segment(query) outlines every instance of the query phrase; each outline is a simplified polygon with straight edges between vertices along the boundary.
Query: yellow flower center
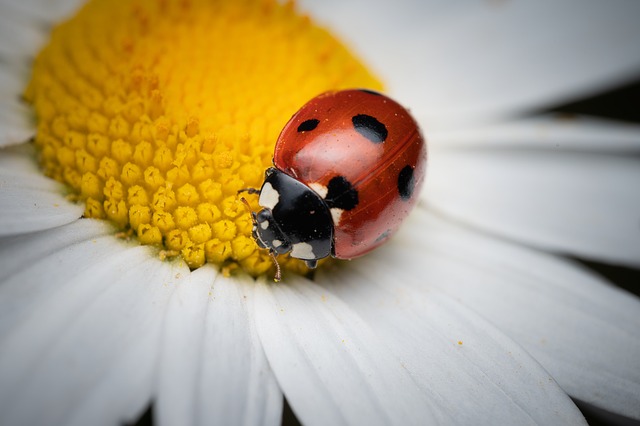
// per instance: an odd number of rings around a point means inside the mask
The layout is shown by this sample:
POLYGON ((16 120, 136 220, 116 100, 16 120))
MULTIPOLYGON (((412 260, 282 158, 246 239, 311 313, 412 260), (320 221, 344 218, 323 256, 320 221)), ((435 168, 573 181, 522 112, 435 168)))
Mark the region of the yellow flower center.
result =
MULTIPOLYGON (((68 185, 78 201, 85 203, 85 217, 106 219, 137 236, 141 243, 161 246, 165 255, 179 254, 192 269, 209 262, 232 268, 238 265, 253 275, 264 274, 273 266, 267 252, 258 248, 251 236, 251 218, 236 192, 243 188, 261 188, 264 170, 271 165, 274 144, 281 129, 294 112, 309 99, 326 90, 353 87, 380 89, 380 84, 336 38, 295 11, 293 5, 266 0, 142 0, 132 1, 94 0, 81 9, 76 16, 55 28, 48 44, 37 57, 25 97, 34 107, 38 121, 36 140, 45 174, 68 185)), ((283 261, 285 267, 301 270, 303 263, 292 259, 283 261)), ((256 197, 249 197, 253 209, 258 209, 256 197)))

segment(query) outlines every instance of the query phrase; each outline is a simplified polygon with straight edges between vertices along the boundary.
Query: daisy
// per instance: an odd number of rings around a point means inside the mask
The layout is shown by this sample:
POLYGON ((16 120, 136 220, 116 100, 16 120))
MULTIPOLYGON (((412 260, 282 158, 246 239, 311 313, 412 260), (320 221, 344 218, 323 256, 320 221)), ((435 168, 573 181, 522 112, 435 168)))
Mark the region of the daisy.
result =
POLYGON ((562 119, 530 112, 622 83, 640 71, 638 6, 627 2, 495 2, 382 4, 329 2, 298 5, 314 18, 305 18, 294 7, 273 2, 93 1, 81 9, 72 1, 25 0, 1 3, 0 46, 0 219, 0 424, 116 424, 136 419, 152 403, 157 424, 280 424, 285 397, 302 424, 585 424, 573 401, 629 419, 640 421, 640 302, 569 259, 566 255, 633 267, 640 266, 640 200, 638 196, 640 128, 587 118, 562 119), (279 129, 295 109, 322 89, 359 86, 381 88, 380 82, 423 123, 429 142, 428 176, 420 204, 398 234, 380 249, 358 260, 323 264, 313 276, 288 259, 283 283, 269 283, 270 258, 249 239, 251 222, 235 193, 243 187, 258 186, 279 129), (368 64, 359 61, 331 33, 348 43, 368 64))

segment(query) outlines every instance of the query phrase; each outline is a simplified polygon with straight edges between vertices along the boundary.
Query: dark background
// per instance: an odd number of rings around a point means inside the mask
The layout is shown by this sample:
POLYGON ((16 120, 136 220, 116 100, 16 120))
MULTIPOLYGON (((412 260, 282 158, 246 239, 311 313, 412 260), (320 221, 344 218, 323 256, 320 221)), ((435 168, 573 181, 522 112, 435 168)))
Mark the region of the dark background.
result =
MULTIPOLYGON (((634 82, 586 99, 582 99, 565 105, 559 105, 550 109, 538 112, 543 113, 555 112, 566 114, 575 114, 588 115, 631 122, 640 123, 640 75, 634 82)), ((640 296, 640 270, 614 266, 575 258, 582 263, 618 286, 630 292, 640 296)), ((591 426, 630 425, 639 425, 639 422, 630 422, 626 419, 607 413, 576 400, 577 405, 582 411, 591 426)), ((288 426, 300 424, 285 400, 282 424, 288 426)), ((151 407, 136 421, 130 426, 153 426, 153 419, 151 407)), ((629 185, 635 185, 640 187, 640 182, 629 182, 629 185)))

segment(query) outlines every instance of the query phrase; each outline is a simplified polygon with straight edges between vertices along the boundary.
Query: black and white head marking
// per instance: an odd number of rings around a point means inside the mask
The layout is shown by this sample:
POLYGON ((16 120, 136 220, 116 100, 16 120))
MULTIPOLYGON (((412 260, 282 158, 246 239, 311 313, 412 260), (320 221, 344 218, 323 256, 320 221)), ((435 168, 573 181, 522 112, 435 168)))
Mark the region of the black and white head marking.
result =
POLYGON ((282 254, 290 252, 292 257, 305 260, 310 267, 314 267, 317 260, 331 255, 333 246, 333 224, 328 206, 318 194, 307 186, 281 171, 271 167, 265 174, 265 181, 260 192, 259 205, 264 208, 255 215, 254 237, 260 246, 268 249, 277 254, 282 254))

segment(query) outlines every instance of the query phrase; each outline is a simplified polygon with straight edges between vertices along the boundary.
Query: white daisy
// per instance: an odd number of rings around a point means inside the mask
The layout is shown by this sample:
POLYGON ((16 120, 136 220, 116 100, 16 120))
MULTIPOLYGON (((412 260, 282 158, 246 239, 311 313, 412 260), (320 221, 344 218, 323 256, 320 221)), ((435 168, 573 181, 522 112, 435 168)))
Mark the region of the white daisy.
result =
MULTIPOLYGON (((639 6, 633 2, 536 1, 376 4, 365 2, 328 2, 299 5, 350 44, 383 79, 390 94, 412 109, 429 138, 429 171, 422 201, 398 234, 387 245, 360 259, 321 266, 312 280, 288 271, 282 284, 273 285, 228 267, 235 264, 255 274, 269 267, 269 258, 241 240, 242 221, 215 222, 220 229, 198 231, 220 237, 215 244, 198 243, 201 233, 187 234, 194 246, 180 245, 180 232, 165 249, 178 251, 192 267, 215 255, 228 266, 224 273, 210 263, 191 271, 183 260, 160 260, 156 249, 116 237, 113 225, 81 216, 103 215, 122 226, 120 207, 88 202, 95 190, 90 180, 77 181, 84 204, 68 201, 65 186, 46 177, 35 163, 33 144, 24 144, 37 132, 28 108, 19 98, 29 81, 33 59, 49 38, 50 25, 75 12, 74 1, 10 0, 0 2, 0 145, 0 203, 0 424, 115 424, 135 419, 152 403, 157 424, 280 424, 284 397, 303 424, 584 424, 584 418, 571 400, 640 422, 640 302, 562 255, 568 255, 634 267, 640 266, 640 207, 639 126, 581 118, 565 120, 525 113, 618 84, 640 71, 639 6)), ((38 85, 56 100, 48 106, 28 92, 39 115, 38 141, 46 170, 48 154, 62 164, 65 156, 42 142, 46 133, 75 142, 67 127, 45 118, 70 96, 77 106, 94 99, 76 79, 61 79, 68 92, 60 92, 44 78, 38 85)), ((113 54, 107 49, 96 57, 75 49, 52 68, 64 78, 69 61, 79 66, 96 85, 113 83, 88 66, 113 54)), ((105 47, 136 51, 143 71, 152 46, 135 46, 135 33, 130 40, 104 38, 105 47)), ((238 167, 221 191, 233 192, 256 177, 253 169, 238 167)), ((207 125, 186 115, 175 119, 186 138, 207 125)), ((207 75, 183 89, 185 106, 202 91, 207 75)), ((213 159, 231 170, 235 156, 255 157, 256 152, 230 152, 213 159)), ((254 121, 248 138, 267 133, 276 123, 254 121)), ((83 178, 61 168, 46 171, 70 184, 83 178)), ((100 126, 101 120, 78 109, 79 127, 100 126)), ((216 205, 219 217, 240 217, 234 203, 216 205)), ((195 74, 199 59, 186 52, 165 52, 179 56, 195 74)), ((239 3, 235 23, 241 29, 252 2, 239 3)), ((288 88, 286 75, 268 75, 267 85, 288 88)), ((175 11, 175 37, 192 23, 175 11)), ((91 15, 117 35, 120 23, 91 15)), ((127 137, 157 137, 138 128, 125 131, 127 137)), ((152 25, 142 7, 136 16, 142 29, 152 25)), ((177 195, 161 201, 189 200, 189 186, 177 195)), ((292 97, 310 90, 294 83, 292 97)), ((107 131, 121 132, 114 117, 107 131)), ((330 44, 329 54, 342 55, 340 48, 330 44)), ((272 88, 241 87, 243 93, 272 88)), ((117 10, 122 4, 103 2, 103 6, 117 10)), ((197 105, 221 114, 216 105, 197 105)), ((95 34, 78 33, 73 42, 95 34)), ((269 118, 283 113, 263 111, 269 118)))

